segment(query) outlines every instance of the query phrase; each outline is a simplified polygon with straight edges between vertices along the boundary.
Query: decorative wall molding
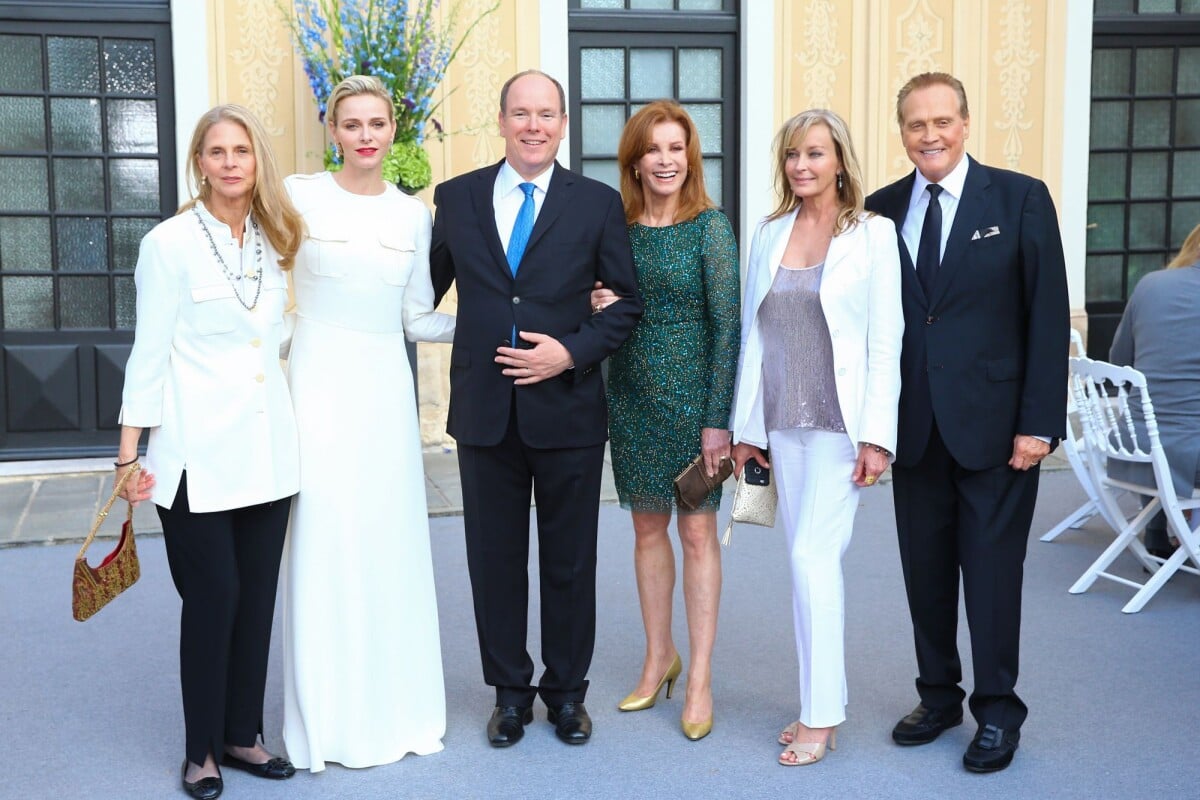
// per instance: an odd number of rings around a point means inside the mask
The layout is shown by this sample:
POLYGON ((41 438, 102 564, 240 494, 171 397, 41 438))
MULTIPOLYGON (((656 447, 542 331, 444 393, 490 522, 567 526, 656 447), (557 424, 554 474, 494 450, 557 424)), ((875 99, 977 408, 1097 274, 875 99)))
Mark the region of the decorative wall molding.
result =
POLYGON ((228 52, 230 61, 238 67, 237 77, 240 84, 240 102, 247 106, 261 121, 268 134, 274 137, 282 137, 287 130, 278 117, 281 72, 285 64, 290 67, 290 48, 280 43, 280 31, 283 26, 278 8, 272 0, 240 0, 236 26, 241 46, 228 52))
POLYGON ((1006 168, 1018 169, 1024 149, 1021 133, 1031 129, 1033 123, 1026 118, 1026 99, 1032 80, 1031 66, 1039 60, 1039 54, 1031 49, 1031 34, 1032 22, 1030 5, 1022 0, 1006 0, 1001 10, 1000 29, 1000 48, 995 52, 993 60, 999 68, 999 85, 1004 116, 993 124, 999 130, 1006 132, 1002 151, 1006 168))
POLYGON ((895 87, 896 91, 913 75, 939 69, 939 58, 945 49, 944 20, 933 11, 926 0, 913 0, 908 9, 897 18, 896 25, 896 82, 895 87))
POLYGON ((805 103, 813 107, 832 108, 834 87, 838 76, 837 67, 846 61, 846 55, 838 50, 836 37, 838 21, 835 4, 832 0, 810 0, 802 16, 804 20, 804 46, 794 57, 804 70, 805 103))
MULTIPOLYGON (((514 58, 512 49, 503 48, 500 34, 502 15, 494 12, 481 20, 456 58, 463 66, 461 82, 466 88, 468 122, 466 126, 476 137, 471 156, 474 167, 479 167, 492 163, 499 158, 495 147, 497 101, 498 91, 503 82, 500 69, 514 58)), ((471 0, 463 4, 460 19, 475 19, 491 6, 490 0, 471 0)), ((504 43, 510 45, 516 40, 506 39, 504 43)))

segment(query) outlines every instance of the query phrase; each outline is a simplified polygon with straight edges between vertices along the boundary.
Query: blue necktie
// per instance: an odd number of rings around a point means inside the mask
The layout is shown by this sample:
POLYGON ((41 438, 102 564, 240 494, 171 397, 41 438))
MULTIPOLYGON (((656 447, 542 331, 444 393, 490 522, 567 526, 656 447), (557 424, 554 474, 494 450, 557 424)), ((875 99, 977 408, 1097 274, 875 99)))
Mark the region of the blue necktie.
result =
POLYGON ((535 209, 533 194, 535 187, 533 183, 526 182, 519 185, 525 196, 515 221, 510 238, 506 255, 513 278, 517 274, 519 266, 529 240, 534 225, 535 209))
POLYGON ((939 197, 944 187, 931 183, 927 187, 930 197, 921 232, 916 263, 916 271, 927 300, 930 299, 935 279, 940 265, 942 229, 942 212, 939 197))

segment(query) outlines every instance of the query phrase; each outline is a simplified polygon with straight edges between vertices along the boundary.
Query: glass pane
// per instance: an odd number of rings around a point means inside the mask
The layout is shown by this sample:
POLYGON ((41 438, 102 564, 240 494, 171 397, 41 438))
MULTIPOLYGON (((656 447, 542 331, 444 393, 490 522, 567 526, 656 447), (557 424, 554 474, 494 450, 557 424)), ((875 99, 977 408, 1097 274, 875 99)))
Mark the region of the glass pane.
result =
POLYGON ((113 253, 112 266, 114 271, 127 271, 132 272, 137 262, 141 239, 160 221, 155 218, 112 218, 112 228, 113 253))
POLYGON ((588 9, 624 9, 624 0, 581 0, 581 8, 588 9))
POLYGON ((1143 253, 1139 254, 1130 254, 1128 258, 1127 273, 1126 277, 1128 290, 1131 294, 1138 281, 1148 273, 1164 268, 1170 257, 1164 253, 1143 253))
POLYGON ((1182 245, 1184 240, 1194 228, 1200 225, 1200 202, 1176 202, 1173 206, 1170 239, 1170 247, 1176 252, 1182 245))
POLYGON ((72 92, 99 92, 99 82, 98 41, 93 38, 63 37, 48 37, 47 42, 49 61, 49 84, 51 91, 72 92))
POLYGON ((1101 14, 1128 13, 1133 11, 1134 5, 1134 0, 1096 0, 1095 8, 1096 14, 1101 14))
POLYGON ((5 187, 0 193, 0 211, 38 210, 45 211, 49 210, 46 158, 0 158, 0 186, 5 187))
POLYGON ((624 50, 620 48, 581 48, 581 78, 580 95, 581 99, 606 98, 625 98, 625 69, 624 50))
POLYGON ((1189 13, 1200 13, 1200 0, 1182 0, 1181 11, 1186 14, 1189 13))
POLYGON ((722 136, 722 119, 721 114, 722 106, 718 104, 684 104, 684 108, 692 118, 696 125, 700 140, 702 151, 706 153, 719 153, 723 151, 722 136))
POLYGON ((684 48, 679 51, 679 97, 691 99, 720 99, 722 95, 721 87, 722 67, 722 51, 718 48, 684 48))
POLYGON ((1133 143, 1134 147, 1164 147, 1169 144, 1170 124, 1170 101, 1166 100, 1139 101, 1134 101, 1134 122, 1133 143))
POLYGON ((33 150, 42 151, 46 149, 44 102, 43 98, 19 97, 0 97, 0 152, 7 151, 33 150))
POLYGON ((157 160, 135 159, 114 159, 109 162, 110 168, 110 201, 113 211, 137 211, 158 212, 160 203, 159 196, 159 166, 157 160))
POLYGON ((110 93, 153 96, 156 92, 154 42, 147 40, 108 39, 104 45, 105 73, 105 90, 110 93))
MULTIPOLYGON (((1179 49, 1179 62, 1177 74, 1177 91, 1181 94, 1193 94, 1200 93, 1200 47, 1184 47, 1179 49)), ((1200 13, 1200 0, 1197 0, 1197 13, 1200 13)))
POLYGON ((5 277, 0 280, 0 291, 3 295, 3 320, 5 329, 53 329, 53 289, 52 278, 48 277, 5 277))
POLYGON ((1136 153, 1132 155, 1130 196, 1134 198, 1163 198, 1167 196, 1167 153, 1136 153))
POLYGON ((107 231, 105 218, 59 218, 56 223, 57 263, 59 272, 106 272, 108 268, 107 251, 107 231))
POLYGON ((152 100, 118 100, 114 99, 107 102, 107 127, 110 151, 122 153, 136 152, 157 153, 157 102, 152 100))
POLYGON ((54 158, 55 209, 59 211, 70 210, 80 211, 105 210, 104 195, 103 162, 97 158, 54 158))
POLYGON ((583 166, 583 174, 588 177, 602 182, 619 191, 619 167, 617 161, 584 161, 583 166))
POLYGON ((630 98, 651 99, 670 98, 674 96, 673 76, 674 72, 673 49, 662 49, 637 48, 630 50, 630 98))
POLYGON ((1087 248, 1089 252, 1104 250, 1118 250, 1124 248, 1124 237, 1125 207, 1121 205, 1089 205, 1088 214, 1087 239, 1087 248))
POLYGON ((679 9, 682 11, 718 11, 723 10, 722 4, 722 0, 679 0, 679 9))
POLYGON ((1173 48, 1142 48, 1137 51, 1136 70, 1136 91, 1138 95, 1155 94, 1171 94, 1173 82, 1173 48))
POLYGON ((582 151, 584 155, 616 155, 619 141, 626 119, 624 105, 586 105, 581 108, 582 151))
POLYGON ((1176 107, 1176 115, 1174 145, 1178 147, 1191 147, 1200 146, 1200 100, 1192 99, 1190 100, 1178 100, 1176 107))
POLYGON ((51 251, 49 231, 49 220, 45 217, 0 217, 0 269, 10 272, 19 271, 30 271, 47 272, 51 270, 51 251))
POLYGON ((1121 153, 1092 153, 1089 160, 1088 200, 1124 199, 1126 195, 1126 155, 1121 153))
POLYGON ((135 327, 136 317, 136 293, 134 279, 130 276, 115 276, 114 281, 116 320, 116 328, 131 329, 135 327))
POLYGON ((104 277, 65 277, 59 279, 59 303, 62 328, 109 328, 109 315, 108 279, 104 277))
POLYGON ((704 158, 703 164, 705 187, 710 198, 719 206, 724 207, 722 163, 722 158, 704 158))
POLYGON ((1131 50, 1125 49, 1098 49, 1093 53, 1092 76, 1092 89, 1093 97, 1122 96, 1129 94, 1130 61, 1131 50))
POLYGON ((42 59, 40 37, 32 35, 0 35, 0 92, 10 92, 41 91, 43 87, 42 59))
POLYGON ((1155 13, 1176 13, 1176 0, 1138 0, 1138 13, 1146 14, 1155 13))
POLYGON ((1089 255, 1086 259, 1085 282, 1086 301, 1118 301, 1123 299, 1122 286, 1124 259, 1121 255, 1089 255))
POLYGON ((1091 147, 1094 149, 1120 147, 1127 147, 1129 132, 1128 125, 1129 103, 1125 101, 1093 101, 1091 113, 1091 147))
POLYGON ((673 10, 673 0, 630 0, 629 5, 629 9, 648 10, 673 10))
POLYGON ((1200 152, 1185 152, 1174 153, 1172 192, 1176 196, 1193 196, 1200 195, 1200 152))
POLYGON ((1129 248, 1163 247, 1166 245, 1166 203, 1132 204, 1129 209, 1129 248))
POLYGON ((95 98, 51 98, 51 132, 54 148, 57 152, 99 152, 103 150, 100 126, 100 101, 95 98))

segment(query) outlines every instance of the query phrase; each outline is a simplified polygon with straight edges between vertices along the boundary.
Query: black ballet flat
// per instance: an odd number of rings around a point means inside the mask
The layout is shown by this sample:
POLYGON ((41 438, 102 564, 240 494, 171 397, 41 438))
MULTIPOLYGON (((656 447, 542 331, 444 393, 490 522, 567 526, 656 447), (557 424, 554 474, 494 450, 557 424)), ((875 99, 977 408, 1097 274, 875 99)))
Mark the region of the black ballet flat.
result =
POLYGON ((182 767, 182 785, 185 792, 196 800, 215 800, 223 793, 223 781, 221 777, 207 777, 195 782, 187 782, 186 777, 188 763, 185 758, 182 767))
POLYGON ((251 763, 236 757, 227 752, 223 756, 221 765, 234 768, 262 778, 281 780, 290 778, 297 772, 294 766, 288 759, 281 757, 272 757, 267 762, 260 764, 251 763))

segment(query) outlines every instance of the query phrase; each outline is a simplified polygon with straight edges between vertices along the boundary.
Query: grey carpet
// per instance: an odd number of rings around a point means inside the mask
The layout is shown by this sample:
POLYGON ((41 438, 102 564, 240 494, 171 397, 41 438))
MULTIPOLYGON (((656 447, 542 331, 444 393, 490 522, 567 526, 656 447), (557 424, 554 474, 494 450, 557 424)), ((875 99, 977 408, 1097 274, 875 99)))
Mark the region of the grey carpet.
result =
MULTIPOLYGON (((330 769, 277 784, 227 771, 226 798, 645 798, 656 797, 1053 798, 1159 798, 1196 796, 1200 768, 1190 751, 1200 699, 1200 579, 1180 573, 1136 616, 1119 612, 1132 590, 1103 581, 1079 597, 1065 591, 1109 539, 1098 521, 1046 545, 1035 538, 1083 500, 1070 472, 1045 475, 1026 570, 1021 694, 1032 710, 1013 767, 993 776, 965 774, 959 759, 975 728, 970 720, 929 746, 903 749, 890 743, 890 727, 915 704, 914 660, 893 528, 890 487, 866 492, 846 564, 849 717, 840 730, 839 750, 807 769, 777 767, 775 735, 798 711, 788 580, 781 533, 739 527, 725 556, 725 584, 715 663, 715 730, 698 744, 686 741, 678 730, 682 693, 648 711, 622 715, 614 705, 633 685, 640 667, 643 641, 631 565, 632 533, 628 514, 614 505, 601 508, 598 638, 587 703, 597 726, 592 744, 573 748, 557 742, 540 706, 523 742, 507 751, 490 750, 481 732, 493 700, 480 675, 459 517, 432 520, 448 703, 448 728, 444 752, 367 770, 330 769)), ((85 625, 70 619, 69 584, 74 545, 0 550, 0 798, 176 797, 183 744, 177 677, 178 601, 168 575, 161 539, 146 536, 140 543, 144 574, 139 584, 85 625)), ((268 746, 280 749, 281 687, 277 641, 265 709, 268 746)), ((686 656, 686 628, 677 599, 676 641, 686 656)), ((1118 568, 1134 578, 1140 571, 1126 555, 1118 568)), ((537 661, 536 602, 530 626, 537 661)), ((969 653, 965 625, 960 634, 964 655, 969 653)))

